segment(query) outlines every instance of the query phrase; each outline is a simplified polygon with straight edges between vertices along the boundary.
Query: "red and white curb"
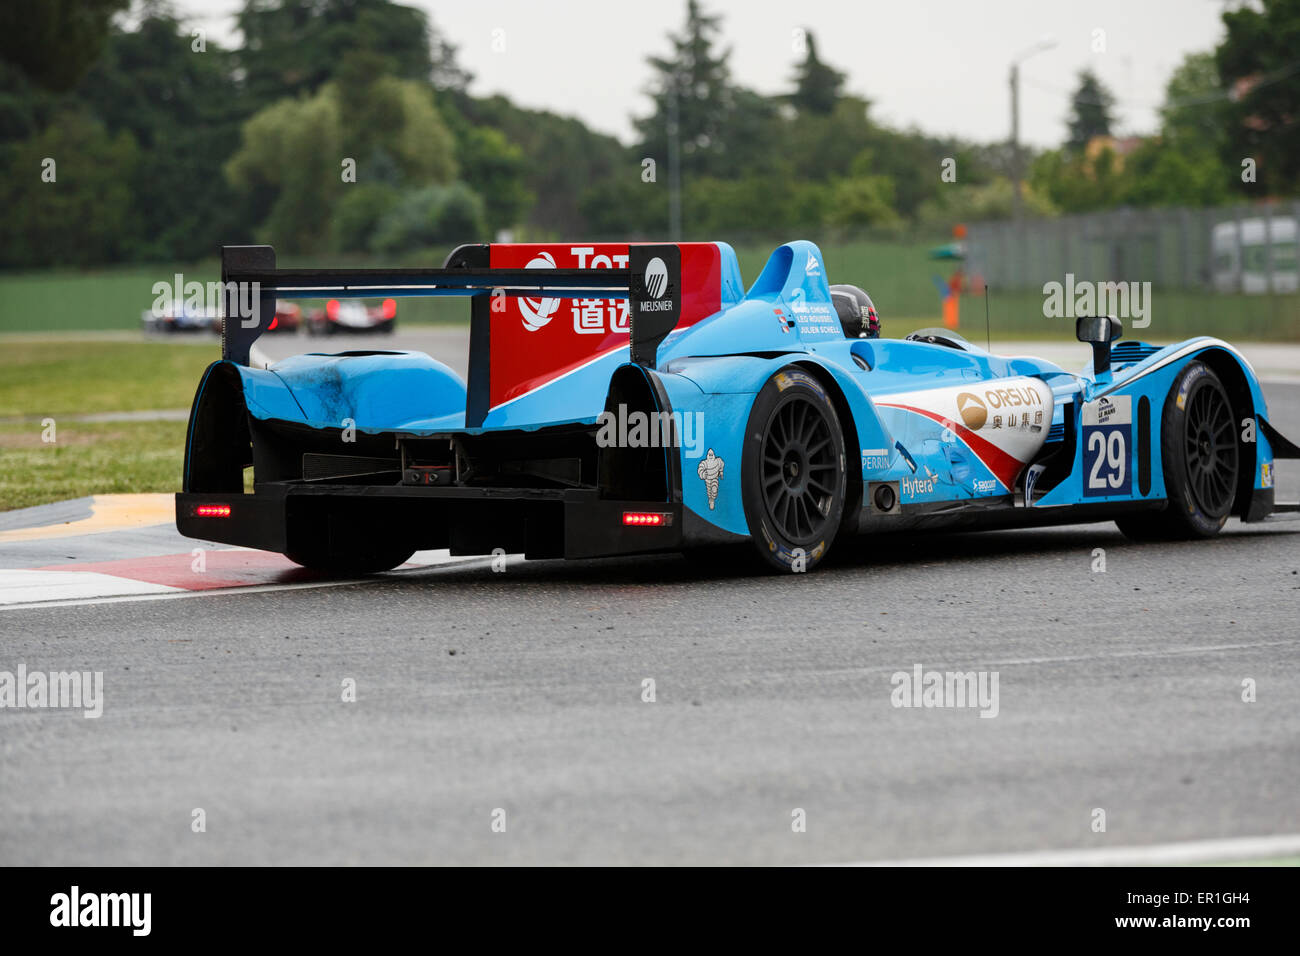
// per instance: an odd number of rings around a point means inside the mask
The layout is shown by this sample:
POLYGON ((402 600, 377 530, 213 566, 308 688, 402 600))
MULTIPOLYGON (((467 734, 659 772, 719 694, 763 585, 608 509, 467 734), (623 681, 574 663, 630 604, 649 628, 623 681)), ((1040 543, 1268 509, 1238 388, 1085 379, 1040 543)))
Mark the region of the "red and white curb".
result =
MULTIPOLYGON (((200 555, 190 552, 98 562, 80 562, 36 568, 0 570, 0 611, 32 608, 180 598, 235 591, 249 593, 339 586, 377 578, 328 578, 300 567, 279 554, 245 549, 206 549, 200 555)), ((451 557, 446 550, 420 552, 387 576, 400 576, 413 571, 444 567, 458 569, 492 561, 492 557, 451 557)))

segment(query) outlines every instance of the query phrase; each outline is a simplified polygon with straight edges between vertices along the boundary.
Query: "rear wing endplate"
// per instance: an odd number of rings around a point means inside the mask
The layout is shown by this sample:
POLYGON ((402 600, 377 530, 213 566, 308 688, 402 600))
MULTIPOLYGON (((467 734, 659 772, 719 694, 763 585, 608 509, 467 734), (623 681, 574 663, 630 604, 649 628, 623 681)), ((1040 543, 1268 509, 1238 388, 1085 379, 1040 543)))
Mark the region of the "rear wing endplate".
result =
POLYGON ((544 295, 551 298, 629 299, 629 325, 632 361, 654 368, 658 347, 681 316, 681 250, 674 244, 631 245, 628 269, 494 269, 489 266, 489 245, 474 244, 457 247, 441 269, 277 269, 274 248, 267 245, 223 246, 221 276, 223 309, 222 358, 240 365, 249 365, 251 347, 273 320, 277 299, 460 296, 471 297, 471 331, 467 425, 480 425, 487 412, 489 327, 493 295, 544 295))

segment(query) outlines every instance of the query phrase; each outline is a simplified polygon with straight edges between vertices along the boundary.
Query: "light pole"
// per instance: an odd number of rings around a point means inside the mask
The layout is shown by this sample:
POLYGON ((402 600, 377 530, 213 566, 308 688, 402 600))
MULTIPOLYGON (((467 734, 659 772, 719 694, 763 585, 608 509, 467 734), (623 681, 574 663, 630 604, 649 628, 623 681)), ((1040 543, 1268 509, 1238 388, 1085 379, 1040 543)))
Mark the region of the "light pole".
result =
POLYGON ((669 174, 669 238, 674 241, 680 240, 682 225, 680 153, 680 128, 679 85, 675 76, 668 101, 668 135, 667 139, 669 174))
POLYGON ((1057 47, 1057 40, 1049 34, 1039 39, 1036 43, 1022 51, 1012 59, 1009 79, 1011 98, 1011 136, 1010 140, 1013 177, 1013 217, 1017 222, 1023 218, 1023 208, 1022 187, 1023 173, 1019 140, 1019 67, 1021 63, 1038 53, 1057 47))

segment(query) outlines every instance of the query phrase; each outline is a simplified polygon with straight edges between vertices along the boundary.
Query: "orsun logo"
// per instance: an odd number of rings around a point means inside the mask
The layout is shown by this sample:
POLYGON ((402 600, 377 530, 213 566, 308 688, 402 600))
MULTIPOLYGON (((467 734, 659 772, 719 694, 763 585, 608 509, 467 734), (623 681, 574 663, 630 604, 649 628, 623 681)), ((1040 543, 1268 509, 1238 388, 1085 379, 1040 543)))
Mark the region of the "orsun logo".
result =
POLYGON ((987 421, 987 408, 984 402, 977 396, 968 392, 958 394, 957 401, 957 407, 960 415, 965 425, 972 430, 979 430, 987 421))
MULTIPOLYGON (((561 298, 533 298, 519 297, 518 302, 524 326, 529 331, 536 331, 549 323, 561 304, 561 298)), ((526 264, 525 269, 554 269, 557 265, 549 252, 541 252, 526 264)))
POLYGON ((643 283, 647 294, 652 298, 657 299, 662 297, 667 288, 668 276, 667 266, 662 258, 656 257, 649 261, 644 272, 643 283))

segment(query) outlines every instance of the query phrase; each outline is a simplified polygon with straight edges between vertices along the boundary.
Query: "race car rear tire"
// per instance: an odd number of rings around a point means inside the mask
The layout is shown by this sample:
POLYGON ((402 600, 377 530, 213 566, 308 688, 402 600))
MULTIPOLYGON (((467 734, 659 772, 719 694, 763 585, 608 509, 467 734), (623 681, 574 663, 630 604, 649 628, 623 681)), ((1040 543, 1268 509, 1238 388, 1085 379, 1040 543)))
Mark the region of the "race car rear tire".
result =
POLYGON ((1233 508, 1241 459, 1235 415, 1228 393, 1217 375, 1202 362, 1190 362, 1174 381, 1164 405, 1161 429, 1161 447, 1168 506, 1163 510, 1118 518, 1116 523, 1126 536, 1136 541, 1204 539, 1219 534, 1233 508))
POLYGON ((844 441, 841 426, 832 403, 824 388, 811 374, 795 366, 785 366, 767 382, 756 397, 747 423, 742 458, 742 499, 753 547, 768 570, 791 572, 809 571, 821 563, 829 552, 841 523, 847 488, 844 441))
POLYGON ((371 574, 391 570, 405 563, 415 550, 404 546, 390 546, 370 551, 342 554, 313 550, 290 551, 285 554, 290 560, 308 569, 333 576, 350 576, 371 574))

